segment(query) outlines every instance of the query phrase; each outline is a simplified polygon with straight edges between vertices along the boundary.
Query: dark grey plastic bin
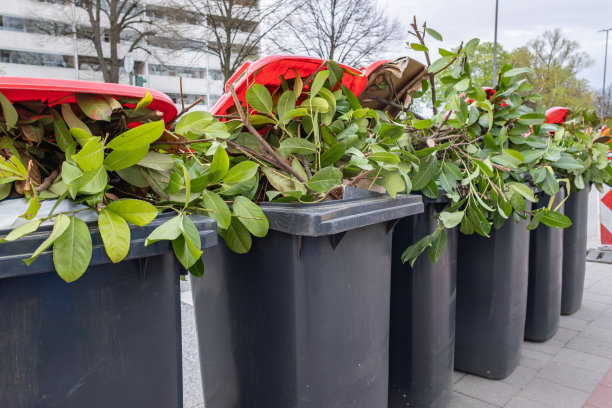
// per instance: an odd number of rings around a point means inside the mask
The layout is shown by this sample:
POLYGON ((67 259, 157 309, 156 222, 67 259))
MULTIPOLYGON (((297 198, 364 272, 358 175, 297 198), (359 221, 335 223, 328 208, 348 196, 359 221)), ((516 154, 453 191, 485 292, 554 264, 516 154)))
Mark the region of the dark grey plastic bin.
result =
POLYGON ((423 253, 416 261, 413 268, 409 263, 402 264, 400 256, 409 244, 435 231, 437 221, 432 217, 446 206, 446 200, 431 200, 424 197, 425 212, 420 214, 400 220, 394 230, 391 287, 390 365, 389 378, 389 408, 418 407, 441 408, 447 406, 452 392, 452 383, 454 352, 456 283, 457 229, 447 230, 447 242, 444 252, 436 264, 432 263, 427 253, 423 253))
POLYGON ((589 187, 579 191, 571 191, 565 205, 565 215, 572 220, 572 225, 564 230, 563 235, 562 297, 561 310, 561 315, 570 315, 578 311, 581 307, 584 289, 587 241, 588 211, 589 187))
POLYGON ((528 274, 529 242, 528 220, 521 220, 518 224, 509 218, 499 230, 492 230, 489 238, 476 235, 459 235, 457 267, 457 299, 455 353, 455 369, 490 379, 503 379, 512 373, 519 363, 524 335, 526 314, 528 274))
POLYGON ((349 198, 359 190, 347 189, 343 200, 311 204, 265 204, 261 206, 270 221, 271 230, 264 239, 255 239, 249 253, 241 255, 229 251, 224 243, 205 253, 206 274, 203 279, 193 279, 192 284, 205 402, 207 408, 250 408, 273 407, 309 408, 334 407, 383 408, 387 406, 388 372, 389 311, 392 228, 396 220, 424 210, 419 196, 391 197, 376 195, 365 198, 349 198))
MULTIPOLYGON (((529 273, 527 309, 525 331, 525 339, 530 341, 543 342, 553 337, 558 330, 561 310, 563 243, 564 229, 554 228, 541 224, 535 230, 530 231, 529 273)), ((551 197, 540 191, 538 198, 537 208, 547 207, 551 197)), ((565 197, 565 190, 563 186, 555 196, 555 208, 565 197)), ((558 211, 563 212, 563 205, 558 211)))
MULTIPOLYGON (((163 215, 145 227, 131 227, 131 247, 127 259, 113 265, 106 255, 95 222, 90 228, 94 247, 91 266, 80 279, 72 283, 65 283, 54 271, 51 251, 44 252, 29 268, 21 260, 28 257, 49 234, 49 228, 17 241, 0 245, 2 264, 0 271, 0 386, 0 407, 22 408, 145 407, 182 407, 181 329, 179 280, 180 264, 175 259, 170 243, 164 240, 144 248, 144 238, 167 218, 163 215)), ((193 217, 202 239, 203 248, 217 244, 216 222, 202 217, 193 217)))

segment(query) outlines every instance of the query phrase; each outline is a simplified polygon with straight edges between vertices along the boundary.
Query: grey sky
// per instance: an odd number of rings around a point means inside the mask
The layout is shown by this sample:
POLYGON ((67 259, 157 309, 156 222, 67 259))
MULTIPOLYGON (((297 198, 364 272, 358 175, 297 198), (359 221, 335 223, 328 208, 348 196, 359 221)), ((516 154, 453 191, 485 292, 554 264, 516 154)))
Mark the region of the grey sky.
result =
MULTIPOLYGON (((602 84, 605 44, 605 33, 599 33, 598 30, 612 27, 612 0, 499 0, 498 40, 506 49, 511 50, 524 44, 530 39, 536 37, 547 29, 561 28, 566 37, 579 42, 583 50, 589 54, 594 61, 593 65, 581 72, 580 76, 589 80, 592 86, 600 89, 602 84)), ((425 21, 444 36, 443 49, 458 45, 460 41, 476 37, 484 41, 493 41, 495 0, 379 0, 380 5, 385 5, 391 15, 397 16, 407 26, 415 14, 420 22, 425 21)), ((612 32, 610 32, 610 42, 608 53, 607 85, 612 84, 612 32)), ((407 54, 416 58, 419 53, 403 49, 397 55, 407 54)))

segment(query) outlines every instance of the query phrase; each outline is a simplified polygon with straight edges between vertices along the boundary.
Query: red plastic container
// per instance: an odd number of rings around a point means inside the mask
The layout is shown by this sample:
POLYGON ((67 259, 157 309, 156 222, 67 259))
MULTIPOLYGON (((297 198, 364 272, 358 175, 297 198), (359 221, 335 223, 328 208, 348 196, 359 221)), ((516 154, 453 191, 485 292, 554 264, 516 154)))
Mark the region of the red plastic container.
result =
MULTIPOLYGON (((253 62, 245 62, 237 72, 230 78, 225 86, 225 92, 213 107, 211 113, 217 115, 227 114, 229 108, 235 104, 229 91, 229 84, 233 84, 239 100, 244 103, 247 88, 254 83, 262 84, 271 89, 281 85, 280 75, 284 75, 285 80, 295 78, 294 68, 300 77, 309 76, 319 68, 326 60, 321 58, 287 55, 272 55, 253 62)), ((367 75, 358 69, 346 65, 338 64, 346 71, 341 82, 357 96, 363 91, 367 83, 367 75)), ((385 61, 378 61, 379 65, 385 61)))
POLYGON ((566 119, 569 109, 564 107, 554 107, 547 110, 546 115, 546 123, 553 124, 562 124, 566 119))
POLYGON ((104 94, 119 97, 141 98, 145 96, 145 90, 149 91, 153 98, 153 102, 149 105, 149 109, 158 110, 163 113, 163 118, 166 123, 177 115, 177 108, 168 96, 159 91, 136 86, 110 83, 42 78, 16 77, 0 77, 0 90, 10 101, 37 100, 61 103, 74 103, 76 98, 69 96, 75 93, 104 94))

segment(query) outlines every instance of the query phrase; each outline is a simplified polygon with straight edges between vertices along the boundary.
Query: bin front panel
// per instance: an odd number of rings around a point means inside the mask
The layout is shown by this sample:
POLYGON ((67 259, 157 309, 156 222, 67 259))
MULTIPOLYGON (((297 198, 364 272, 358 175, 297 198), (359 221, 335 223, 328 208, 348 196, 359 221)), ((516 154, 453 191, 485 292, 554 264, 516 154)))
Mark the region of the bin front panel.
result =
MULTIPOLYGON (((558 330, 561 308, 561 302, 563 246, 563 229, 553 228, 541 224, 535 229, 530 232, 529 272, 527 311, 525 333, 525 339, 532 341, 545 341, 553 337, 558 330)), ((544 193, 539 193, 538 208, 548 205, 550 197, 544 193)), ((563 187, 555 197, 555 206, 561 202, 565 196, 563 187)), ((558 210, 563 213, 563 204, 558 210)))
POLYGON ((569 196, 565 204, 565 213, 572 221, 572 225, 563 231, 562 303, 561 312, 564 315, 571 315, 580 309, 583 297, 586 262, 588 211, 589 188, 584 188, 583 190, 577 191, 571 191, 569 196))
POLYGON ((492 230, 489 238, 473 235, 459 234, 457 274, 457 297, 455 355, 455 369, 488 378, 498 379, 505 378, 515 369, 519 362, 524 334, 527 298, 529 242, 528 220, 521 220, 518 224, 509 218, 500 230, 492 230))
POLYGON ((265 239, 256 239, 250 252, 243 255, 232 254, 223 244, 205 252, 206 278, 192 281, 206 408, 232 408, 289 407, 306 408, 335 407, 382 408, 387 406, 388 378, 388 348, 391 236, 384 223, 352 230, 336 236, 302 237, 271 230, 265 239))
POLYGON ((435 204, 425 202, 425 213, 400 220, 394 229, 393 240, 391 301, 389 407, 394 408, 410 406, 436 408, 447 407, 451 394, 454 353, 456 285, 457 229, 447 230, 447 243, 444 251, 437 263, 433 264, 426 253, 422 254, 415 263, 413 268, 401 262, 401 254, 411 243, 433 232, 437 223, 432 217, 437 213, 435 204))
POLYGON ((0 407, 20 408, 147 407, 180 407, 182 403, 182 386, 179 285, 175 257, 171 252, 167 254, 125 261, 120 263, 91 266, 79 280, 67 285, 53 270, 32 275, 0 279, 0 307, 2 314, 0 321, 0 407))

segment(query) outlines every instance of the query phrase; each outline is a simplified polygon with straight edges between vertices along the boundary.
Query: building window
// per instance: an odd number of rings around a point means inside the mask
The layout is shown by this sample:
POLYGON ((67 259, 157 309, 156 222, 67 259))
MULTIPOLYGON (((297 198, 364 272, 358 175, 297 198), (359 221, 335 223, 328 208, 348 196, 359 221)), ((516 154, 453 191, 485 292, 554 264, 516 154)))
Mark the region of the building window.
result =
POLYGON ((0 50, 0 61, 4 63, 20 64, 42 66, 56 67, 73 68, 74 66, 74 59, 72 56, 56 54, 23 51, 11 50, 0 50))
POLYGON ((223 81, 224 78, 222 73, 220 70, 212 69, 208 72, 210 72, 210 79, 213 80, 218 80, 223 81))
POLYGON ((166 76, 191 78, 206 79, 206 68, 197 68, 168 65, 158 64, 149 64, 149 75, 166 76))

